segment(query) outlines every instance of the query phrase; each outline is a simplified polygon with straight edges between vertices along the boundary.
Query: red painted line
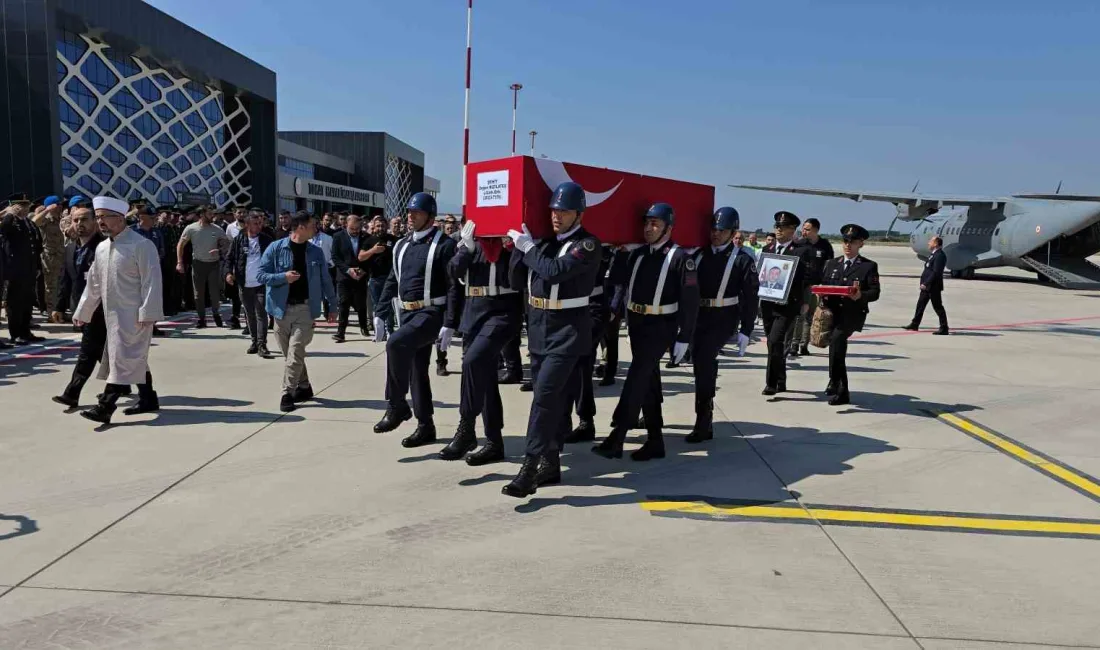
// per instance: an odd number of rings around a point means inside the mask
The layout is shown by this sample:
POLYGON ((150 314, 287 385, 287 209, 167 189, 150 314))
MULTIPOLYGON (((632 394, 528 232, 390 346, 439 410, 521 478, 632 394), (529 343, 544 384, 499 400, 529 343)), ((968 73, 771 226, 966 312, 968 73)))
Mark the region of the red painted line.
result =
MULTIPOLYGON (((1096 316, 1028 321, 1003 324, 991 324, 952 328, 952 331, 977 331, 986 330, 1009 329, 1038 325, 1065 324, 1093 320, 1100 320, 1100 315, 1096 316)), ((935 331, 934 327, 921 331, 902 330, 855 335, 849 338, 854 340, 861 339, 872 339, 923 334, 930 334, 935 331)))

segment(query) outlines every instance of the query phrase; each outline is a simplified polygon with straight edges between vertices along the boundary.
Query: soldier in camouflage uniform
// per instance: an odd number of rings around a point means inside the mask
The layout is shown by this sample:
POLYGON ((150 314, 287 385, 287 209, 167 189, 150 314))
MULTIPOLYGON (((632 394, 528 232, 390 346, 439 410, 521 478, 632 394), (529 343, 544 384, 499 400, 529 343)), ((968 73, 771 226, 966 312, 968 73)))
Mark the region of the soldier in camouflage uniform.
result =
POLYGON ((46 312, 52 314, 56 300, 57 286, 63 269, 64 251, 66 240, 60 226, 62 205, 58 196, 48 196, 43 203, 43 210, 35 216, 34 222, 41 233, 42 247, 41 259, 44 284, 44 295, 46 312))

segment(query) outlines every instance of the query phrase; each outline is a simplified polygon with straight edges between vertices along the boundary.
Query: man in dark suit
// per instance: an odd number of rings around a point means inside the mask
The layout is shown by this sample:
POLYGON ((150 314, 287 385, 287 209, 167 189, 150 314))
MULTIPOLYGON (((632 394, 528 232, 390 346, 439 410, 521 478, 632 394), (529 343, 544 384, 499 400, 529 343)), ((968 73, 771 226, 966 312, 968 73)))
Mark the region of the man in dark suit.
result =
POLYGON ((914 331, 918 330, 927 304, 930 300, 939 320, 939 329, 933 333, 937 335, 945 335, 949 334, 947 315, 942 302, 943 278, 947 260, 942 248, 942 239, 938 236, 934 236, 929 240, 928 247, 931 253, 926 261, 920 280, 920 292, 913 320, 904 329, 914 331))
POLYGON ((834 286, 854 286, 854 292, 846 296, 825 296, 824 304, 832 311, 834 327, 830 335, 829 356, 829 381, 826 390, 830 405, 841 405, 850 403, 846 367, 846 355, 848 339, 854 332, 862 330, 869 312, 869 303, 878 300, 881 291, 878 268, 876 263, 858 254, 869 234, 861 225, 849 224, 841 228, 842 240, 842 255, 827 262, 824 269, 822 284, 834 286))
POLYGON ((0 236, 4 243, 3 253, 6 257, 7 301, 8 326, 12 344, 21 345, 40 342, 46 340, 32 333, 32 318, 35 299, 35 292, 41 252, 40 233, 27 216, 31 205, 29 197, 24 193, 15 193, 8 198, 9 205, 0 215, 0 236))
MULTIPOLYGON (((82 196, 75 196, 70 202, 71 230, 78 240, 66 245, 54 311, 50 320, 61 322, 66 319, 65 313, 76 309, 84 292, 87 274, 95 257, 95 249, 104 238, 95 222, 91 201, 82 196)), ((95 311, 91 320, 79 327, 82 334, 79 353, 69 383, 61 395, 53 397, 53 401, 69 408, 76 408, 79 404, 80 393, 103 355, 107 337, 107 326, 101 305, 95 311)))
POLYGON ((360 261, 359 253, 370 248, 366 245, 369 237, 362 229, 362 220, 359 215, 351 214, 346 217, 346 227, 333 235, 332 257, 336 272, 338 298, 340 303, 337 330, 332 339, 339 343, 344 342, 351 308, 354 307, 358 318, 360 332, 364 337, 368 336, 366 307, 367 285, 370 267, 368 261, 360 261))
POLYGON ((804 306, 804 296, 807 283, 807 269, 814 254, 812 248, 794 240, 794 233, 801 221, 797 216, 787 211, 780 211, 775 214, 775 242, 764 248, 761 252, 800 258, 794 269, 787 302, 782 304, 762 298, 761 314, 767 339, 768 357, 765 387, 761 394, 769 396, 786 391, 786 340, 804 306))

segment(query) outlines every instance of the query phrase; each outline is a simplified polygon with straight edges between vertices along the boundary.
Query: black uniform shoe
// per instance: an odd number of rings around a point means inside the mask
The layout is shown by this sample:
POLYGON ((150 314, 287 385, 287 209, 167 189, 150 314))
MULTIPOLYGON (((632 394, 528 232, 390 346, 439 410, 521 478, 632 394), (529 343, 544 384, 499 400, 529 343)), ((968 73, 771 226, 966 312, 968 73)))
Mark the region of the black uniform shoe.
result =
POLYGON ((225 325, 224 324, 219 312, 215 310, 212 316, 216 327, 221 328, 225 325))
POLYGON ((765 396, 771 396, 776 395, 778 391, 775 387, 766 385, 761 394, 765 396))
POLYGON ((97 404, 97 405, 89 409, 80 412, 80 415, 86 419, 103 424, 110 424, 111 418, 116 408, 114 405, 97 404))
POLYGON ((279 408, 281 412, 290 412, 295 410, 297 406, 294 400, 293 394, 289 392, 285 392, 282 396, 279 408))
POLYGON ((70 409, 79 407, 79 396, 84 386, 89 378, 88 376, 75 373, 69 383, 61 395, 52 397, 52 401, 65 406, 70 409))
POLYGON ((370 333, 366 327, 361 327, 359 331, 362 337, 366 338, 370 337, 370 333))
POLYGON ((344 343, 346 339, 345 338, 345 334, 342 332, 338 332, 332 336, 332 340, 338 343, 344 343))
POLYGON ((127 408, 122 411, 126 415, 134 415, 144 413, 159 411, 159 399, 155 391, 141 397, 136 405, 127 408))
POLYGON ((533 384, 531 380, 524 379, 520 386, 520 392, 533 392, 533 384))
POLYGON ((242 329, 241 334, 244 336, 250 336, 251 334, 250 330, 247 324, 247 322, 242 329))
POLYGON ((238 318, 231 318, 229 321, 229 325, 228 329, 232 330, 236 330, 241 329, 241 325, 238 318))
POLYGON ((196 329, 202 329, 207 328, 207 324, 205 320, 206 319, 201 319, 197 321, 196 325, 196 329))
POLYGON ((523 382, 522 370, 505 367, 498 372, 498 384, 502 385, 519 384, 523 382))
POLYGON ((849 393, 846 387, 842 387, 842 389, 829 399, 829 404, 833 406, 845 405, 850 403, 850 398, 849 393))
POLYGON ((691 433, 688 434, 685 438, 685 442, 695 444, 711 440, 713 439, 713 429, 712 425, 708 425, 702 426, 697 422, 691 433))
POLYGON ((0 340, 0 350, 3 350, 10 349, 14 346, 6 341, 2 340, 0 340))
POLYGON ((808 345, 802 344, 799 349, 799 354, 802 356, 810 356, 811 354, 810 350, 808 345))
POLYGON ((271 356, 271 354, 267 347, 265 343, 261 343, 258 347, 257 354, 262 357, 267 358, 271 356))
POLYGON ((698 399, 696 402, 696 420, 692 430, 684 440, 689 443, 698 443, 713 439, 713 400, 704 400, 698 399))
POLYGON ((606 368, 605 364, 602 363, 594 367, 593 374, 593 378, 603 378, 606 368))
POLYGON ((413 433, 405 438, 401 442, 402 446, 408 448, 414 448, 435 442, 436 440, 436 429, 433 423, 419 423, 413 433))
POLYGON ((479 466, 493 463, 503 461, 505 458, 504 448, 502 443, 489 441, 476 451, 468 455, 465 460, 468 465, 473 466, 479 466))
POLYGON ((665 368, 668 369, 673 369, 679 367, 679 364, 674 361, 671 361, 671 360, 666 363, 665 368))
POLYGON ((439 457, 443 460, 451 461, 460 459, 477 446, 473 420, 461 417, 457 429, 451 442, 439 452, 439 457))
POLYGON ((31 344, 43 342, 47 340, 45 337, 38 336, 33 334, 24 337, 24 340, 31 344))
POLYGON ((611 432, 606 438, 597 445, 593 446, 592 451, 598 455, 602 456, 609 459, 617 459, 622 458, 625 435, 625 431, 620 431, 616 429, 611 432))
POLYGON ((646 441, 641 448, 631 453, 631 459, 640 462, 648 461, 654 459, 661 459, 665 458, 665 450, 662 435, 655 436, 651 435, 646 441))
POLYGON ((556 485, 561 483, 560 453, 556 451, 551 452, 547 452, 540 457, 535 480, 538 487, 549 485, 556 485))
POLYGON ((595 435, 596 431, 594 423, 591 419, 581 419, 578 424, 566 437, 564 443, 571 444, 582 442, 590 442, 595 440, 595 435))
POLYGON ((64 406, 70 409, 77 408, 79 404, 78 400, 70 397, 64 394, 51 397, 52 401, 56 403, 64 406))
POLYGON ((388 408, 383 417, 374 427, 374 433, 385 433, 397 429, 401 423, 411 419, 413 414, 410 408, 407 405, 400 409, 388 408))
POLYGON ((252 343, 248 348, 246 352, 246 353, 251 355, 253 354, 257 354, 258 350, 258 346, 256 343, 252 343))
POLYGON ((304 386, 299 386, 293 393, 293 398, 296 403, 300 403, 314 399, 314 392, 311 384, 307 384, 304 386))
POLYGON ((933 332, 933 335, 949 335, 949 330, 947 329, 938 329, 937 331, 933 332))
POLYGON ((837 385, 835 381, 830 381, 827 385, 825 392, 825 396, 833 396, 837 394, 837 385))
POLYGON ((442 377, 450 376, 448 371, 446 363, 442 363, 436 362, 436 375, 442 377))
POLYGON ((917 331, 919 327, 917 324, 911 322, 902 328, 905 330, 913 331, 917 331))
POLYGON ((615 384, 616 380, 614 375, 609 375, 601 378, 597 385, 602 386, 610 386, 615 384))
POLYGON ((524 498, 536 493, 538 468, 541 457, 529 454, 525 456, 524 462, 516 477, 508 484, 502 488, 502 494, 518 498, 524 498))

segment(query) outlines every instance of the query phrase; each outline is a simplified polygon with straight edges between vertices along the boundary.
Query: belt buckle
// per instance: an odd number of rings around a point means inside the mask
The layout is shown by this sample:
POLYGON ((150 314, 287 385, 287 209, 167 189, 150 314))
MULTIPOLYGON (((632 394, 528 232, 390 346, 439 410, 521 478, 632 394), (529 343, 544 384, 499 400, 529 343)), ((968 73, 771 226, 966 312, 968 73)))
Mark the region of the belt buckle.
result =
POLYGON ((635 303, 631 303, 628 307, 629 311, 640 314, 646 314, 647 310, 647 306, 642 304, 635 303))
POLYGON ((415 301, 413 302, 403 302, 402 307, 407 311, 412 311, 421 309, 423 306, 423 301, 415 301))
POLYGON ((484 297, 487 293, 486 288, 476 287, 471 287, 468 294, 472 297, 484 297))
POLYGON ((534 307, 540 309, 547 309, 546 305, 548 304, 548 300, 544 298, 536 297, 532 296, 530 299, 530 304, 534 307))

